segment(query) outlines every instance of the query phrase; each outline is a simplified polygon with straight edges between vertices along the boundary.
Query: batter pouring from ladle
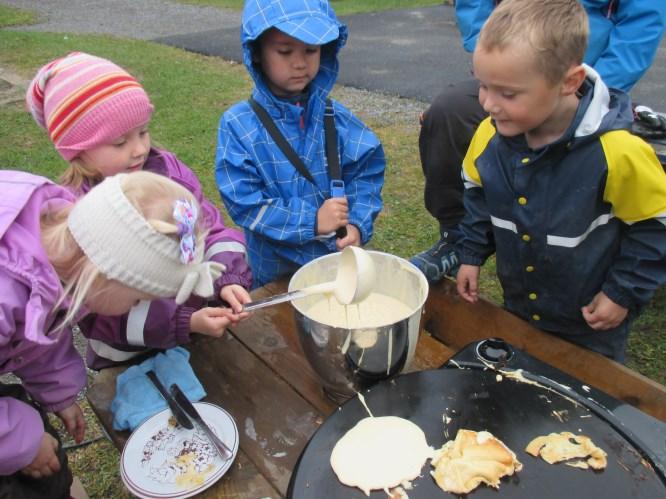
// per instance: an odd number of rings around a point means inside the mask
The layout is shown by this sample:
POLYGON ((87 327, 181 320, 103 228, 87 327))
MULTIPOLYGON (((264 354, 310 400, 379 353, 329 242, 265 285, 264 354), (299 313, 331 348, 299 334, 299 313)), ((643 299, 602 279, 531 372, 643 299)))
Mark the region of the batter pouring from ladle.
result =
POLYGON ((250 311, 316 294, 332 293, 341 305, 347 305, 363 301, 373 290, 376 277, 374 262, 369 254, 359 247, 353 246, 347 246, 341 253, 335 280, 314 285, 298 290, 292 291, 249 303, 244 307, 242 311, 250 311))

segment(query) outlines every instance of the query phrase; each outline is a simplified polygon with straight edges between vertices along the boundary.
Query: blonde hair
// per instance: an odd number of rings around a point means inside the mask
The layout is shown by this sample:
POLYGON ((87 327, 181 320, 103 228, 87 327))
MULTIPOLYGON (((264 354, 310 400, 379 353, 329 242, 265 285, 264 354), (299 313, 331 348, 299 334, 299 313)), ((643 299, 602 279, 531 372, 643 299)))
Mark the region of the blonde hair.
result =
POLYGON ((586 50, 589 31, 587 15, 584 9, 577 0, 549 0, 545 2, 533 0, 503 0, 491 14, 481 30, 477 46, 486 51, 497 49, 502 50, 515 43, 526 43, 534 53, 537 67, 549 83, 555 84, 562 80, 568 69, 573 65, 581 64, 586 50))
MULTIPOLYGON (((67 221, 72 205, 58 211, 42 215, 41 224, 41 241, 50 262, 63 283, 63 293, 54 306, 54 311, 58 309, 69 296, 70 302, 66 315, 57 330, 74 319, 88 296, 99 291, 113 283, 118 283, 104 276, 77 244, 68 228, 67 221)), ((178 229, 174 222, 173 215, 174 202, 179 199, 189 200, 201 212, 198 202, 186 188, 164 176, 148 172, 140 171, 126 176, 122 184, 122 190, 130 202, 156 231, 178 240, 177 233, 178 229)), ((196 245, 203 245, 208 230, 200 214, 195 227, 196 245)), ((121 252, 125 249, 119 247, 117 252, 121 252)))
POLYGON ((82 192, 82 188, 84 184, 91 187, 101 182, 104 178, 101 173, 90 168, 84 161, 77 157, 70 161, 68 167, 61 175, 58 180, 61 185, 69 187, 75 192, 82 192))

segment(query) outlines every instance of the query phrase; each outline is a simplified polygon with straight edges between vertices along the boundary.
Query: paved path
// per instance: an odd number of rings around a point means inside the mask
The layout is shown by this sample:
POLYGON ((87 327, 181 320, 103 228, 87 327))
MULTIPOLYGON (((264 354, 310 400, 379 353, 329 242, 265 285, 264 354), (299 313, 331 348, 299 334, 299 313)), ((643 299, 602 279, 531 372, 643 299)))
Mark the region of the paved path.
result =
POLYGON ((115 35, 121 37, 149 40, 159 37, 217 29, 230 28, 238 29, 240 22, 240 12, 183 4, 166 0, 0 0, 0 4, 36 11, 40 17, 38 24, 11 28, 22 31, 65 32, 115 35))
MULTIPOLYGON (((452 9, 444 5, 430 8, 413 9, 354 15, 340 18, 348 25, 350 34, 347 44, 340 54, 340 73, 338 82, 344 85, 416 99, 428 102, 447 84, 469 76, 471 68, 469 55, 461 47, 452 9)), ((238 28, 224 28, 157 38, 157 41, 189 50, 241 62, 238 28)))
MULTIPOLYGON (((470 56, 462 49, 451 6, 440 5, 435 7, 356 15, 341 18, 350 26, 350 39, 341 54, 341 72, 338 82, 344 85, 406 97, 428 102, 446 85, 467 77, 470 72, 470 56)), ((240 12, 180 4, 165 0, 1 0, 1 4, 34 10, 40 13, 43 21, 34 26, 13 28, 19 30, 114 34, 118 36, 157 41, 194 51, 240 61, 239 32, 240 12)), ((666 40, 664 40, 652 67, 635 88, 632 94, 635 100, 660 110, 666 110, 666 40)))

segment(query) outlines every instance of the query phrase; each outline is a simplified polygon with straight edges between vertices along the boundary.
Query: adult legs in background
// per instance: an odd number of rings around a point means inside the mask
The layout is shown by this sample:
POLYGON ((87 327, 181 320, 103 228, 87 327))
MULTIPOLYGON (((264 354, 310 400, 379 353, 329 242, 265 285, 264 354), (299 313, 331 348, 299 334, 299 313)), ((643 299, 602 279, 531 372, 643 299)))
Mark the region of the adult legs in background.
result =
POLYGON ((424 199, 426 209, 438 220, 440 228, 440 239, 430 248, 412 257, 410 261, 418 267, 430 282, 437 282, 447 275, 455 275, 459 266, 457 257, 453 247, 460 234, 458 226, 464 214, 461 172, 462 163, 472 137, 479 124, 487 115, 478 101, 478 82, 474 80, 466 80, 450 86, 435 98, 423 116, 419 139, 420 158, 425 180, 424 199))

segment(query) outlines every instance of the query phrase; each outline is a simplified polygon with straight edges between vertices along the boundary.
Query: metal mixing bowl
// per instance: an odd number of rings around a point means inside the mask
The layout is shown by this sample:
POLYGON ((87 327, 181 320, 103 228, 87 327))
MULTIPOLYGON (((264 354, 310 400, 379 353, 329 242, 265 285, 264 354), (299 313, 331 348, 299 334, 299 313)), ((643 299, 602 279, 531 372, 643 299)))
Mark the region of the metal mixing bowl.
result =
MULTIPOLYGON (((428 284, 422 273, 407 260, 390 254, 374 251, 368 251, 374 261, 377 276, 374 290, 397 299, 409 307, 410 312, 398 321, 377 327, 361 328, 344 328, 318 322, 307 315, 307 310, 322 297, 315 295, 293 301, 299 340, 307 359, 320 378, 327 395, 339 403, 378 381, 390 378, 407 368, 412 361, 418 338, 422 308, 428 294, 428 284)), ((340 254, 336 253, 313 260, 299 269, 292 277, 289 284, 289 291, 299 289, 335 278, 340 254)))

